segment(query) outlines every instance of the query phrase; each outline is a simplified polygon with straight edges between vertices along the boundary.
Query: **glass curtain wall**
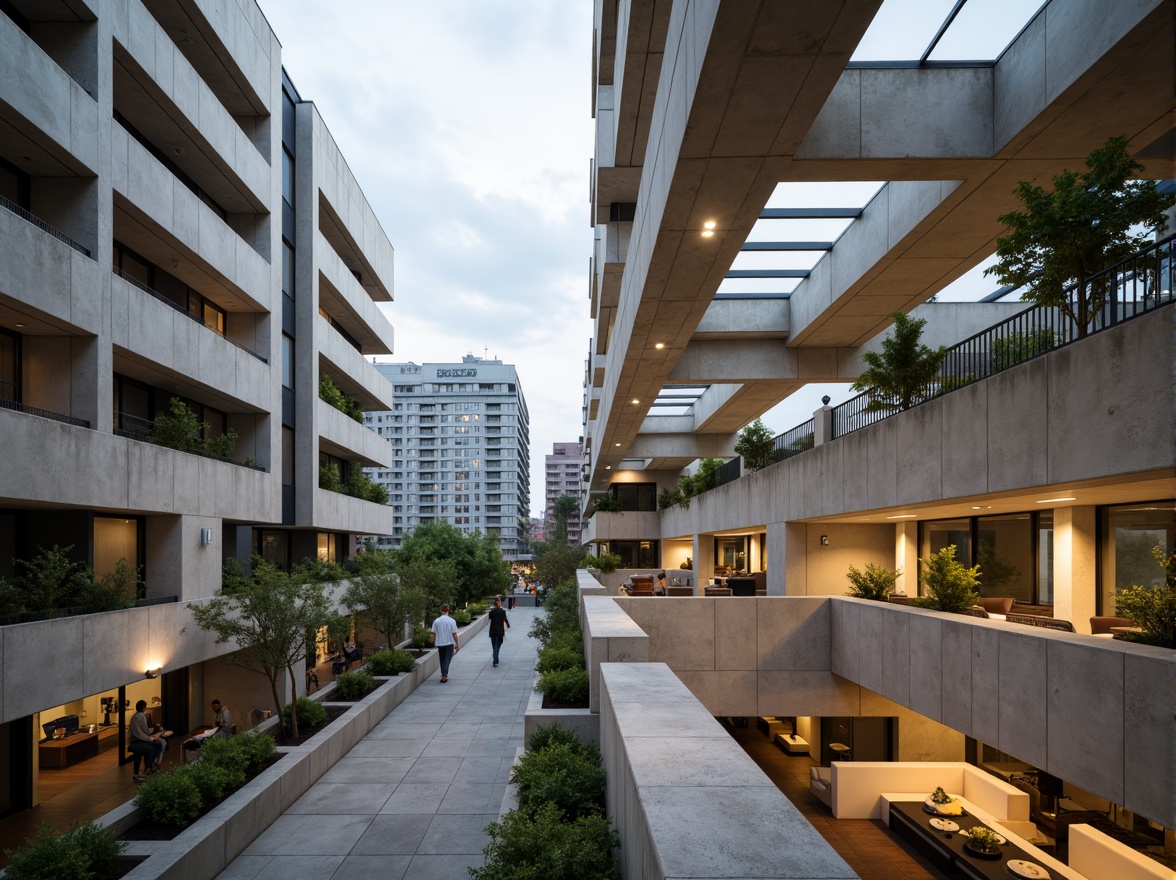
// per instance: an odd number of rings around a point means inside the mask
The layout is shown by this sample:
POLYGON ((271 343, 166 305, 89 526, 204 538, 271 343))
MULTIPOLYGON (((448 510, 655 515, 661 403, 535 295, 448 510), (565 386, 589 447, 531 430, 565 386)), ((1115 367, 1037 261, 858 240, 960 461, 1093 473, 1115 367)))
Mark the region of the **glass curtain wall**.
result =
POLYGON ((1115 615, 1114 596, 1117 590, 1132 586, 1157 586, 1164 583, 1165 573, 1153 554, 1157 547, 1166 555, 1176 550, 1176 501, 1168 500, 1102 508, 1100 513, 1101 555, 1100 614, 1115 615))
POLYGON ((987 597, 1013 597, 1021 604, 1053 604, 1053 512, 1035 513, 1025 512, 920 523, 920 558, 925 558, 955 544, 957 560, 966 566, 979 565, 980 594, 987 597))

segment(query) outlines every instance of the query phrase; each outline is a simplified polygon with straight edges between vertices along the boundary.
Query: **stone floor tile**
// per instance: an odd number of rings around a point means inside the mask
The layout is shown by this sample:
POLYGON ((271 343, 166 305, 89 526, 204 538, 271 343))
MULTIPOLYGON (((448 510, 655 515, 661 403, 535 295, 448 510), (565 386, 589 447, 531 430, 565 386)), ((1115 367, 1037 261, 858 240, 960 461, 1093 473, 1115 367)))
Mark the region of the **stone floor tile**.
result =
POLYGON ((482 867, 484 861, 482 855, 462 854, 460 855, 417 855, 413 857, 408 870, 403 876, 403 880, 455 880, 455 878, 468 878, 468 867, 482 867))
POLYGON ((331 814, 335 815, 354 814, 376 815, 393 791, 397 782, 375 784, 354 782, 338 783, 318 782, 286 811, 286 815, 312 814, 316 815, 331 814))
POLYGON ((422 757, 417 759, 412 767, 403 779, 404 783, 451 783, 455 778, 462 759, 445 757, 429 758, 422 757))
POLYGON ((367 878, 382 880, 402 880, 412 859, 411 855, 353 855, 345 858, 330 880, 363 880, 367 878))
POLYGON ((319 783, 379 783, 395 785, 402 781, 417 756, 396 757, 388 756, 373 757, 355 756, 353 751, 338 762, 323 776, 319 783))
POLYGON ((454 782, 449 788, 437 811, 437 815, 446 814, 489 813, 498 811, 504 794, 503 785, 494 782, 480 783, 454 782))
POLYGON ((416 853, 434 817, 428 814, 416 815, 379 815, 373 820, 364 834, 350 851, 351 855, 411 855, 416 853))
POLYGON ((381 814, 400 814, 404 815, 423 814, 434 815, 448 790, 449 785, 445 783, 422 784, 402 783, 394 791, 381 810, 381 814))
POLYGON ((356 841, 360 838, 373 819, 371 815, 303 815, 283 814, 244 851, 244 855, 294 856, 299 855, 347 855, 356 841))
POLYGON ((486 825, 498 819, 498 814, 496 810, 490 813, 445 815, 439 814, 433 817, 428 829, 417 850, 417 854, 480 854, 488 841, 484 829, 486 825))
POLYGON ((344 860, 344 856, 308 855, 273 856, 257 876, 255 880, 330 880, 344 860))
POLYGON ((215 880, 253 880, 264 867, 273 857, 269 856, 246 856, 242 855, 231 862, 218 876, 215 880))

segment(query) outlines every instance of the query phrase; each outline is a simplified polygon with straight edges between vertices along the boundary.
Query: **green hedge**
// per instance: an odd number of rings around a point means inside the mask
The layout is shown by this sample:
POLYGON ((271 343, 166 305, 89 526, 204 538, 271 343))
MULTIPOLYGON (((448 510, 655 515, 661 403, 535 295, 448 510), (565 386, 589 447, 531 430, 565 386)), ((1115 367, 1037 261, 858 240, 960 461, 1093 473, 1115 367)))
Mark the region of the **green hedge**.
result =
POLYGON ((8 864, 5 876, 7 880, 98 880, 107 874, 127 844, 118 840, 111 829, 102 828, 92 821, 55 836, 46 822, 42 823, 36 837, 27 841, 25 846, 17 850, 5 849, 8 864))
POLYGON ((459 609, 452 612, 452 617, 458 626, 464 626, 469 624, 472 619, 471 613, 467 610, 459 609))
POLYGON ((553 646, 539 651, 536 669, 542 674, 554 671, 570 669, 585 668, 586 663, 582 647, 553 646))
POLYGON ((570 821, 583 816, 603 814, 604 807, 605 776, 597 751, 582 746, 559 742, 550 744, 541 750, 525 753, 512 770, 510 781, 518 786, 519 811, 534 815, 546 802, 554 803, 570 821))
POLYGON ((557 722, 552 722, 551 724, 538 726, 527 743, 527 748, 534 753, 555 745, 564 745, 575 748, 586 749, 592 748, 581 743, 577 736, 571 731, 563 727, 557 722))
MULTIPOLYGON (((336 692, 339 699, 345 701, 352 701, 359 700, 375 689, 376 683, 370 672, 361 670, 343 672, 335 678, 336 692)), ((299 707, 299 714, 301 720, 301 707, 299 707)))
MULTIPOLYGON (((319 703, 304 697, 299 697, 296 702, 298 720, 300 732, 325 723, 327 716, 325 708, 319 703)), ((291 733, 291 704, 287 704, 282 710, 282 727, 285 732, 291 733)))
POLYGON ((412 671, 416 664, 416 659, 405 651, 397 649, 389 649, 369 655, 367 668, 373 675, 382 676, 394 676, 412 671))
POLYGON ((619 880, 621 871, 611 855, 612 849, 620 845, 618 836, 604 816, 590 816, 567 822, 556 805, 548 802, 532 815, 519 811, 510 811, 498 822, 492 822, 485 828, 491 842, 483 849, 485 860, 483 867, 469 869, 471 876, 480 880, 619 880))
POLYGON ((589 699, 589 674, 586 669, 572 668, 573 669, 554 670, 541 675, 537 687, 541 691, 552 701, 565 704, 586 703, 589 699))

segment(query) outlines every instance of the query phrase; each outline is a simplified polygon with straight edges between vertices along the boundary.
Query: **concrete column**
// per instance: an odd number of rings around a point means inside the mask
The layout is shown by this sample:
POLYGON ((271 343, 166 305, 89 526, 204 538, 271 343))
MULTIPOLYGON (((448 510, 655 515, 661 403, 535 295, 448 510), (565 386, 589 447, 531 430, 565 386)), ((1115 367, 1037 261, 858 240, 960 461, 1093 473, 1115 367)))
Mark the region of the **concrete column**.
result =
POLYGON ((767 575, 765 585, 768 596, 784 596, 786 591, 787 565, 786 545, 787 539, 785 523, 768 523, 767 528, 767 538, 766 557, 763 561, 767 575))
MULTIPOLYGON (((784 522, 782 532, 782 538, 779 542, 783 555, 784 579, 782 595, 794 596, 809 595, 808 577, 808 561, 807 554, 808 524, 799 522, 784 522)), ((769 587, 769 595, 773 594, 769 587)))
POLYGON ((896 591, 911 596, 919 596, 918 571, 918 523, 914 520, 895 522, 895 568, 902 572, 896 582, 896 591))
POLYGON ((146 522, 146 564, 147 598, 177 596, 184 600, 211 597, 220 588, 221 582, 223 532, 220 519, 190 516, 148 516, 146 522), (201 542, 201 529, 212 529, 212 542, 204 546, 201 542))
POLYGON ((831 406, 826 405, 813 412, 814 428, 814 446, 818 446, 828 442, 834 438, 833 431, 833 410, 831 406))
POLYGON ((1090 633, 1089 618, 1096 614, 1096 518, 1094 506, 1077 506, 1069 508, 1055 508, 1054 513, 1054 616, 1071 621, 1076 631, 1082 633, 1090 633))
POLYGON ((714 536, 710 534, 694 534, 693 539, 693 561, 695 577, 695 590, 701 596, 702 589, 713 576, 715 563, 714 546, 714 536))

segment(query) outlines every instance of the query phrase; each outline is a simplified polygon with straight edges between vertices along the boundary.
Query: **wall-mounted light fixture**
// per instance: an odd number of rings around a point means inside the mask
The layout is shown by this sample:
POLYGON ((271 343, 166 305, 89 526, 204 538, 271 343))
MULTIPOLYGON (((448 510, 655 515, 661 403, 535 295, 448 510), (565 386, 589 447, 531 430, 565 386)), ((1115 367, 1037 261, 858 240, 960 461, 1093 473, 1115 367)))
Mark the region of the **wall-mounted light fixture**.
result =
POLYGON ((160 666, 155 668, 148 668, 145 672, 145 679, 156 679, 162 671, 160 666))
POLYGON ((829 535, 820 535, 820 542, 821 546, 829 546, 829 535))
POLYGON ((213 530, 210 528, 202 528, 200 531, 200 542, 202 546, 207 546, 212 543, 213 535, 213 530))

